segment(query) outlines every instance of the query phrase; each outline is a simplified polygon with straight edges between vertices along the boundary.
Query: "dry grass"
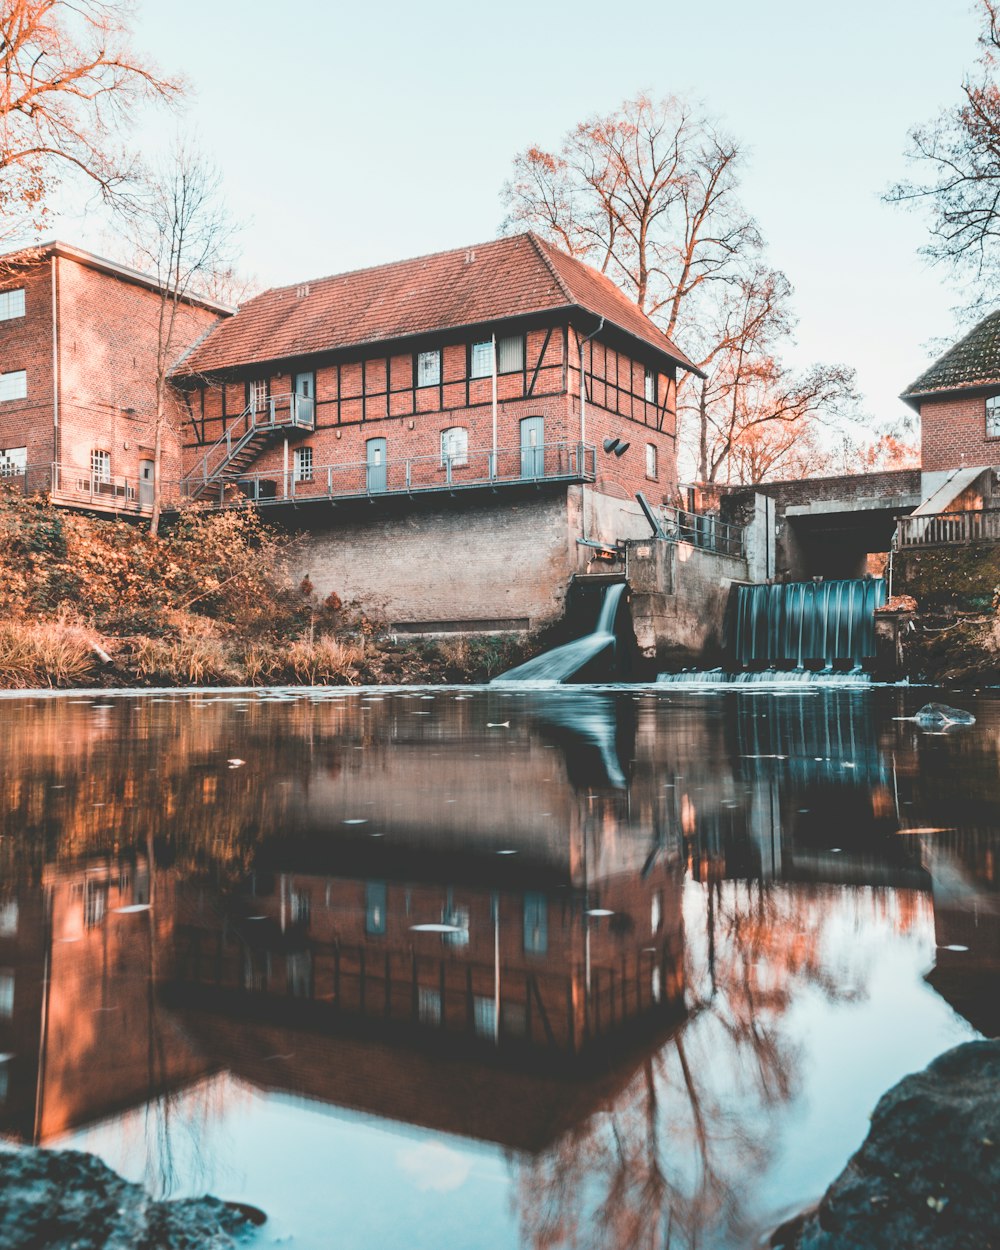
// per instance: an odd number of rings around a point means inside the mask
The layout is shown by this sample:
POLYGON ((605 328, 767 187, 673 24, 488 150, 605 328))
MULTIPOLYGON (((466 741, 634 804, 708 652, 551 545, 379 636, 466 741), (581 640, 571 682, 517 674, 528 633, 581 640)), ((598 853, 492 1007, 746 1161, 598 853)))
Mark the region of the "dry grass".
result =
POLYGON ((99 667, 99 661, 88 634, 80 627, 59 621, 45 623, 15 622, 0 623, 0 688, 25 689, 46 687, 55 688, 78 686, 91 679, 99 667))
POLYGON ((331 637, 321 637, 312 642, 303 640, 291 643, 287 650, 288 666, 297 681, 311 685, 327 684, 342 685, 353 685, 358 683, 358 670, 364 658, 364 646, 343 643, 331 637))
POLYGON ((163 685, 238 684, 242 681, 242 673, 238 664, 234 662, 220 640, 207 637, 188 637, 175 640, 141 638, 137 641, 131 658, 138 680, 163 685))

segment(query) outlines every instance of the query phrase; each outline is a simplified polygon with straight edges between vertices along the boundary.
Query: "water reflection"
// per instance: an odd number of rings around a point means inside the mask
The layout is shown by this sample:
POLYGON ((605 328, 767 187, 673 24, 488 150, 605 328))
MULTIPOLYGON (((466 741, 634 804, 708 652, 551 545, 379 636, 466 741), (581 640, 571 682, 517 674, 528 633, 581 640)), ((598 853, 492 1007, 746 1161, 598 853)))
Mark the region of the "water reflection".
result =
MULTIPOLYGON (((1000 929, 995 861, 1000 827, 997 705, 981 699, 974 732, 943 738, 892 718, 912 710, 907 692, 679 693, 650 695, 579 690, 539 694, 430 692, 13 701, 0 702, 0 870, 0 1132, 25 1143, 78 1140, 131 1163, 160 1193, 202 1190, 219 1178, 214 1134, 249 1097, 294 1098, 501 1149, 510 1179, 514 1216, 484 1244, 532 1247, 743 1245, 780 1210, 815 1196, 860 1138, 853 1122, 838 1126, 838 1101, 863 1116, 884 1084, 975 1029, 996 1035, 1000 929), (796 1124, 820 1115, 831 1142, 805 1165, 795 1147, 796 1124), (832 1070, 823 1049, 842 1030, 853 1046, 832 1070)), ((438 1244, 444 1216, 428 1215, 422 1241, 402 1222, 385 1244, 438 1244)), ((279 1226, 295 1232, 300 1193, 277 1197, 279 1226)))

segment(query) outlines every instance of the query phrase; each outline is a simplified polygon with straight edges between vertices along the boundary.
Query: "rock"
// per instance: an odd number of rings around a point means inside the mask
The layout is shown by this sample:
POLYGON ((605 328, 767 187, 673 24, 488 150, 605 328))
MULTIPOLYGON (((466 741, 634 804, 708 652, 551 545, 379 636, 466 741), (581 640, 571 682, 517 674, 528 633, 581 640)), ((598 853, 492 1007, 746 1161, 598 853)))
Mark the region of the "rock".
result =
POLYGON ((931 727, 945 727, 976 724, 974 715, 966 711, 935 702, 925 704, 914 716, 913 720, 921 725, 931 727))
POLYGON ((6 1250, 119 1250, 135 1250, 139 1247, 160 1250, 229 1250, 254 1223, 250 1210, 209 1197, 175 1201, 155 1201, 139 1186, 126 1181, 93 1156, 82 1152, 27 1149, 0 1154, 0 1245, 6 1250))
POLYGON ((771 1237, 771 1247, 792 1250, 1000 1250, 1000 1041, 970 1042, 944 1054, 923 1071, 906 1077, 878 1101, 866 1140, 827 1191, 815 1210, 786 1223, 771 1237))

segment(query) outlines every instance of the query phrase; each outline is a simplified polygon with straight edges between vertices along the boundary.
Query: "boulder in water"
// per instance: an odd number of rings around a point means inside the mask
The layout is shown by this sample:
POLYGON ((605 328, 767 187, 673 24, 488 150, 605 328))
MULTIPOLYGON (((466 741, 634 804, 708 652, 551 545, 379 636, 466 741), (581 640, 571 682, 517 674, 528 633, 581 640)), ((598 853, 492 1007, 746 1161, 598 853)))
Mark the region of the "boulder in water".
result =
POLYGON ((966 726, 975 724, 975 717, 967 711, 936 702, 932 702, 925 705, 914 715, 913 719, 918 725, 935 728, 942 728, 954 726, 966 726))
POLYGON ((1000 1041, 981 1041, 964 1044, 938 1058, 924 1071, 908 1076, 882 1097, 874 1111, 867 1139, 812 1212, 788 1222, 772 1236, 771 1246, 783 1250, 949 1250, 996 1250, 1000 1245, 1000 1129, 1000 1041))
POLYGON ((124 1180, 93 1155, 80 1152, 27 1149, 0 1153, 0 1244, 7 1250, 125 1250, 136 1246, 156 1247, 160 1250, 225 1250, 242 1242, 244 1233, 263 1218, 253 1209, 207 1197, 175 1201, 155 1201, 139 1186, 124 1180))

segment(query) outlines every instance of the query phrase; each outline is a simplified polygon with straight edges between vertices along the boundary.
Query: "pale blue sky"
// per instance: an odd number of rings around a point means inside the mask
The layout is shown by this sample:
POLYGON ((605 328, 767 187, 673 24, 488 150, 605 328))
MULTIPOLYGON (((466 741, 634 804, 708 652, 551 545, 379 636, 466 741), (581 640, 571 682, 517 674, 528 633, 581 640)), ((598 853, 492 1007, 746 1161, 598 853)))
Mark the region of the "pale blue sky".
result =
MULTIPOLYGON (((881 203, 879 194, 904 172, 906 130, 956 99, 962 74, 974 62, 977 24, 971 0, 843 0, 836 6, 803 5, 800 0, 719 1, 699 7, 673 1, 633 6, 586 1, 566 6, 514 0, 488 8, 448 1, 337 4, 301 0, 280 4, 243 0, 144 0, 136 40, 168 70, 184 69, 197 94, 188 112, 204 148, 222 169, 233 205, 248 220, 245 265, 266 286, 494 237, 502 217, 500 191, 515 153, 530 142, 553 146, 568 127, 593 111, 610 109, 638 89, 696 95, 744 140, 749 154, 744 195, 769 240, 771 260, 793 280, 800 323, 794 360, 842 361, 857 368, 869 409, 878 418, 893 418, 903 410, 895 395, 927 364, 927 341, 954 333, 951 310, 962 294, 915 254, 927 235, 922 218, 881 203)), ((60 222, 59 234, 94 246, 98 241, 84 222, 60 222)))

